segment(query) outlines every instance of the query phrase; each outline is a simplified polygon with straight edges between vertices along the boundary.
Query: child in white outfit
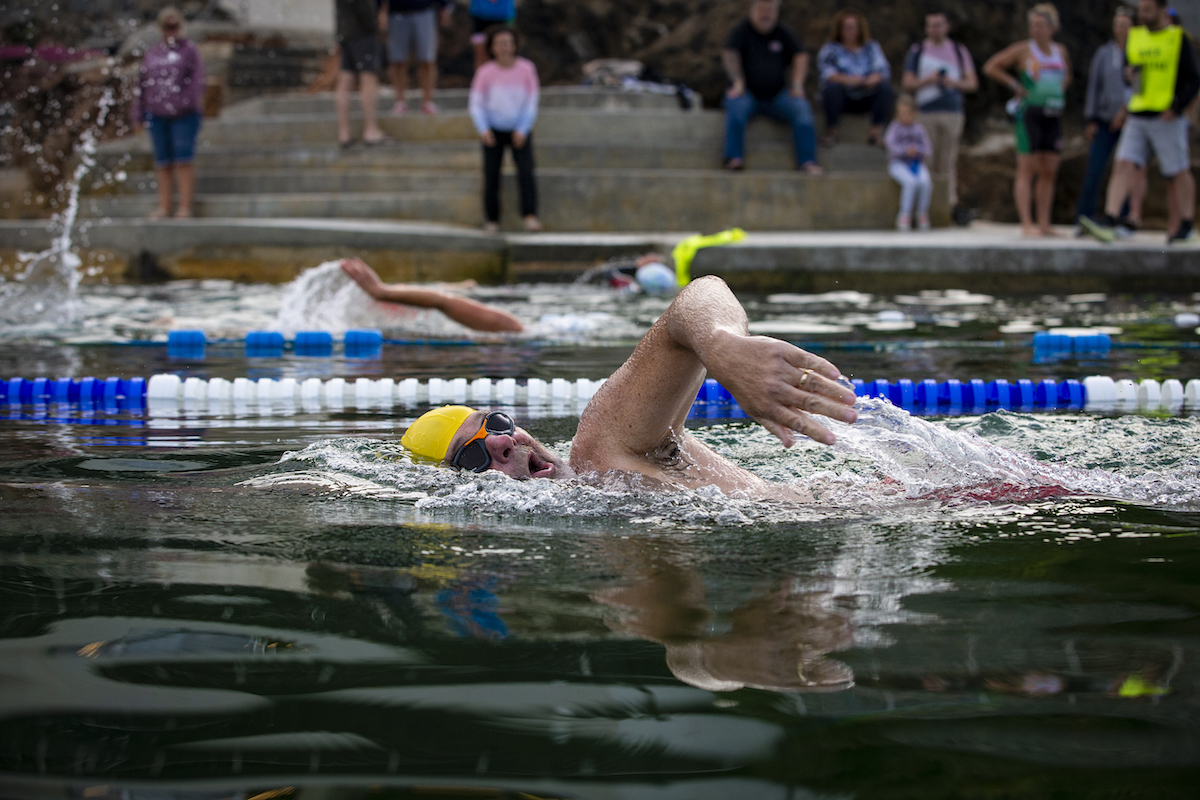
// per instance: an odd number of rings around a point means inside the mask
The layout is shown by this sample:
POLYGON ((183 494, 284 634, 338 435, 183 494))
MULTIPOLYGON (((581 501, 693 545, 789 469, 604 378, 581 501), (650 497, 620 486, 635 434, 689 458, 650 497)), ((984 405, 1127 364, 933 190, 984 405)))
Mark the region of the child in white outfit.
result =
POLYGON ((930 228, 928 213, 932 190, 932 179, 926 164, 931 154, 931 142, 926 130, 917 120, 917 110, 914 98, 906 93, 897 100, 895 120, 890 123, 885 132, 884 139, 889 159, 889 175, 901 185, 900 207, 896 222, 897 229, 902 231, 911 230, 915 203, 917 225, 922 231, 930 228))

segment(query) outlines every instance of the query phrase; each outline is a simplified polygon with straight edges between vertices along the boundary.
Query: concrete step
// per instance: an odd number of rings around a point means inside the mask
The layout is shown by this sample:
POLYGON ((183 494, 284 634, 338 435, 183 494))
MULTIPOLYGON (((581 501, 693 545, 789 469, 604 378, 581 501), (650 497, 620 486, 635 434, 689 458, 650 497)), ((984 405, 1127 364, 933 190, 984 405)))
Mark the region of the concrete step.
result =
MULTIPOLYGON (((898 188, 885 174, 831 173, 817 178, 794 172, 731 173, 719 170, 540 169, 538 175, 541 218, 549 230, 580 231, 718 230, 735 226, 764 231, 787 230, 870 229, 891 228, 898 202, 898 188)), ((478 192, 464 189, 471 179, 465 175, 455 191, 306 192, 239 194, 200 193, 196 205, 199 217, 310 217, 429 220, 462 225, 478 225, 482 217, 478 192)), ((130 218, 149 214, 155 202, 150 194, 128 197, 86 198, 81 210, 88 217, 130 218)), ((506 175, 502 189, 503 224, 518 228, 516 179, 506 175)), ((936 187, 932 214, 935 224, 948 224, 949 210, 944 184, 936 187)))
MULTIPOLYGON (((288 146, 258 143, 218 143, 209 128, 201 140, 197 155, 197 171, 256 169, 307 169, 317 167, 345 169, 478 169, 480 162, 480 146, 474 137, 447 141, 403 140, 374 147, 339 148, 334 138, 288 146)), ((585 142, 556 139, 540 126, 534 139, 538 165, 555 168, 580 168, 709 169, 721 166, 724 130, 706 140, 652 139, 620 139, 615 141, 585 142)), ((789 133, 784 126, 756 118, 748 130, 747 168, 751 170, 791 170, 795 165, 789 133)), ((835 146, 818 148, 818 160, 827 170, 883 172, 887 159, 882 149, 850 140, 835 146)), ((151 170, 150 146, 144 136, 105 144, 97 158, 106 170, 151 170)))
MULTIPOLYGON (((719 110, 688 113, 653 109, 635 112, 600 112, 592 110, 551 109, 540 112, 535 131, 535 140, 598 145, 669 145, 676 148, 696 148, 720 152, 724 141, 725 117, 719 110)), ((231 117, 210 121, 201 129, 200 140, 204 145, 222 147, 247 146, 261 148, 267 146, 292 147, 337 142, 337 122, 331 114, 295 114, 245 118, 231 117)), ((477 135, 467 114, 461 110, 430 116, 417 114, 380 118, 380 127, 391 137, 399 142, 476 141, 477 135)), ((752 150, 764 142, 791 142, 788 127, 763 118, 755 118, 747 131, 748 147, 752 150)), ((858 143, 866 140, 866 128, 861 117, 849 117, 839 133, 844 143, 858 143)))
MULTIPOLYGON (((273 170, 243 170, 219 172, 198 171, 196 190, 201 195, 252 194, 413 192, 464 193, 477 196, 482 188, 482 176, 477 164, 467 170, 436 170, 432 171, 400 170, 395 171, 312 168, 299 171, 273 170)), ((154 174, 147 172, 130 176, 124 184, 128 194, 152 194, 157 190, 154 174)))
MULTIPOLYGON (((544 109, 572 108, 605 111, 623 111, 647 109, 680 110, 679 100, 675 95, 671 95, 582 86, 551 86, 541 88, 540 107, 544 109)), ((335 115, 333 92, 278 95, 255 98, 231 105, 223 110, 222 118, 242 118, 300 114, 314 114, 335 115)), ((466 111, 469 90, 464 89, 441 89, 434 92, 434 101, 442 111, 466 111)), ((380 93, 377 107, 381 114, 390 116, 396 95, 390 88, 383 88, 380 93)), ((419 90, 408 90, 406 100, 411 111, 416 112, 420 106, 422 95, 419 90)), ((357 109, 357 96, 353 101, 357 109)))
MULTIPOLYGON (((201 185, 208 176, 266 176, 276 173, 307 188, 280 188, 275 191, 334 190, 333 186, 351 188, 355 175, 382 180, 408 172, 467 171, 478 173, 481 168, 480 147, 472 142, 455 143, 407 143, 368 148, 359 147, 346 151, 334 145, 265 151, 200 149, 195 163, 201 185), (316 188, 308 179, 328 181, 328 189, 316 188)), ((601 169, 611 166, 626 169, 713 169, 721 166, 721 152, 663 147, 613 146, 593 146, 537 141, 535 158, 540 169, 601 169)), ((827 170, 882 174, 887 166, 884 151, 862 144, 846 144, 818 151, 818 160, 827 170)), ((152 169, 152 157, 148 151, 130 155, 108 154, 100 159, 105 172, 122 170, 129 176, 122 191, 138 191, 152 169)), ((789 146, 779 143, 765 143, 748 155, 748 170, 792 170, 794 160, 789 146)), ((259 191, 247 178, 240 188, 221 191, 259 191)), ((101 192, 114 191, 110 187, 95 185, 101 192)), ((93 185, 85 184, 85 192, 93 185)))

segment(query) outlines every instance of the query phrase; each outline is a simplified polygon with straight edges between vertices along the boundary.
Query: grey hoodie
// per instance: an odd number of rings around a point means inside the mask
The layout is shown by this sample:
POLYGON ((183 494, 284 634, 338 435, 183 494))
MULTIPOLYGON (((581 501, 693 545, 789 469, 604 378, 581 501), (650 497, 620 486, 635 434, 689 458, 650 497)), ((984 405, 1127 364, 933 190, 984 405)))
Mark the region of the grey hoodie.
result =
POLYGON ((1121 109, 1125 108, 1129 97, 1129 89, 1125 83, 1124 68, 1126 63, 1124 49, 1113 39, 1100 47, 1093 56, 1089 72, 1084 115, 1087 121, 1108 125, 1121 109))

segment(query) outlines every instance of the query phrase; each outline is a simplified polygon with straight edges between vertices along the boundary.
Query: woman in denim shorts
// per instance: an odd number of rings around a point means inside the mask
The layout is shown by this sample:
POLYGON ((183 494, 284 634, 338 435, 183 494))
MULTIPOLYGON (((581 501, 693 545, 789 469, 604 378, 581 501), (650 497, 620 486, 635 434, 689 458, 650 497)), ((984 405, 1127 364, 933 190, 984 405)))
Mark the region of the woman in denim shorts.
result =
POLYGON ((153 148, 159 207, 150 215, 153 220, 171 216, 172 184, 178 184, 179 202, 174 217, 187 218, 192 216, 195 179, 193 164, 195 145, 201 122, 205 81, 203 64, 196 46, 183 36, 183 15, 174 7, 166 7, 157 17, 163 40, 148 50, 140 68, 133 109, 133 122, 135 131, 145 125, 149 131, 153 148))

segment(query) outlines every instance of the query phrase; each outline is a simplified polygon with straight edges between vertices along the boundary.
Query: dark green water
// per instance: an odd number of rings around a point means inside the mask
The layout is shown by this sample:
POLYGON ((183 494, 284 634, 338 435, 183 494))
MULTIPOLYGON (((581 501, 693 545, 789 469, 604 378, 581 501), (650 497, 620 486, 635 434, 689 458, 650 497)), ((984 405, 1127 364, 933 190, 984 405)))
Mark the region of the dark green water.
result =
MULTIPOLYGON (((0 423, 0 794, 6 797, 118 798, 329 797, 831 798, 836 797, 1194 797, 1200 770, 1200 426, 1195 419, 997 414, 931 424, 877 413, 832 451, 810 446, 784 453, 758 428, 733 423, 700 428, 699 435, 770 479, 810 484, 823 502, 813 507, 753 503, 710 492, 671 494, 468 478, 409 463, 391 436, 396 418, 352 412, 273 419, 86 419, 63 425, 9 408, 0 423)), ((3 357, 27 375, 57 359, 103 374, 122 374, 133 348, 8 348, 3 357)), ((569 418, 534 420, 530 430, 565 451, 575 423, 569 418)), ((527 360, 545 374, 563 374, 564 352, 549 349, 527 360)), ((589 349, 580 372, 612 367, 624 351, 589 349)), ((217 358, 208 367, 215 375, 247 366, 217 358)), ((442 374, 464 368, 449 355, 442 374)), ((912 374, 901 359, 891 374, 912 374)))
MULTIPOLYGON (((466 797, 679 798, 1195 798, 1200 771, 1200 421, 1185 417, 995 414, 926 423, 874 405, 832 450, 805 444, 785 452, 757 426, 728 421, 696 428, 703 440, 770 480, 809 486, 819 502, 801 506, 748 501, 711 491, 667 494, 597 484, 514 483, 495 474, 470 478, 410 462, 394 439, 406 412, 161 418, 0 406, 0 797, 119 800, 466 797)), ((462 347, 386 348, 383 360, 245 359, 236 347, 214 347, 199 364, 168 361, 163 348, 106 345, 194 324, 236 336, 285 316, 279 288, 214 283, 89 289, 77 330, 0 331, 0 376, 135 377, 173 369, 202 377, 605 377, 663 305, 550 286, 497 291, 524 320, 566 311, 596 324, 584 333, 538 323, 577 342, 497 341, 462 347)), ((852 328, 821 353, 857 378, 1200 378, 1200 337, 1169 322, 1194 299, 1046 299, 949 309, 880 298, 816 305, 748 300, 752 321, 804 320, 852 328), (1123 326, 1125 347, 1093 360, 1035 364, 1007 325, 1023 319, 1052 324, 1123 326), (876 313, 901 308, 916 327, 890 334, 863 329, 876 313)), ((576 419, 534 415, 525 427, 566 454, 576 419)), ((341 287, 302 299, 333 303, 341 287)), ((346 320, 368 313, 346 298, 346 320)))

